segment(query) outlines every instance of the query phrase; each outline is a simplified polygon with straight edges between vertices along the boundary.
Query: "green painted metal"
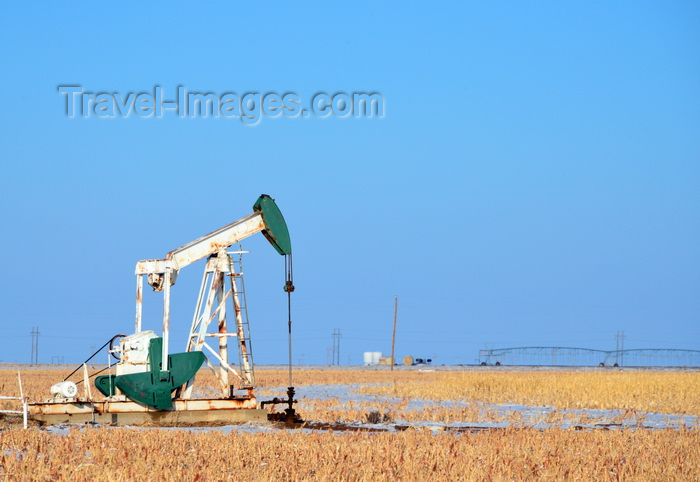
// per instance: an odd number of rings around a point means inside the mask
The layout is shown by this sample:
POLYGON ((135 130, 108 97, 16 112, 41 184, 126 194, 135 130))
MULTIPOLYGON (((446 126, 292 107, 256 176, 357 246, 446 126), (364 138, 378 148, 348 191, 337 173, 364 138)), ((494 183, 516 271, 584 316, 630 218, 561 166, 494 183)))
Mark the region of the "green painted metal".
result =
POLYGON ((116 392, 116 388, 114 382, 116 375, 111 374, 111 375, 102 376, 95 378, 95 386, 103 395, 108 396, 113 396, 116 392))
POLYGON ((275 202, 270 196, 263 194, 258 199, 253 207, 254 211, 262 214, 263 219, 266 229, 261 232, 266 238, 281 255, 286 255, 291 254, 292 250, 290 237, 287 225, 281 212, 275 202))
POLYGON ((107 396, 115 393, 115 388, 121 390, 129 399, 143 403, 160 410, 172 408, 172 392, 192 378, 198 371, 205 359, 205 355, 200 351, 173 354, 168 357, 169 371, 162 371, 162 338, 154 338, 150 340, 149 351, 149 372, 120 375, 109 375, 96 378, 95 384, 99 391, 107 396))

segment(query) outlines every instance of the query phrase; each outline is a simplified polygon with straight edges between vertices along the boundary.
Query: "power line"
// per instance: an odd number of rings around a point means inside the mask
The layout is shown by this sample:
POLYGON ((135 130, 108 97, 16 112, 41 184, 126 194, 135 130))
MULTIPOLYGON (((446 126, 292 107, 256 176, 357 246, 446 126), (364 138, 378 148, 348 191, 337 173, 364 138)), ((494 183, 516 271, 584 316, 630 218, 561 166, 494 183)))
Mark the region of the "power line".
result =
POLYGON ((30 364, 38 364, 38 346, 40 331, 39 333, 38 327, 33 327, 30 333, 32 340, 31 351, 31 355, 30 364))
POLYGON ((340 342, 341 334, 340 329, 335 329, 332 334, 333 340, 333 351, 332 364, 336 365, 340 365, 340 342))

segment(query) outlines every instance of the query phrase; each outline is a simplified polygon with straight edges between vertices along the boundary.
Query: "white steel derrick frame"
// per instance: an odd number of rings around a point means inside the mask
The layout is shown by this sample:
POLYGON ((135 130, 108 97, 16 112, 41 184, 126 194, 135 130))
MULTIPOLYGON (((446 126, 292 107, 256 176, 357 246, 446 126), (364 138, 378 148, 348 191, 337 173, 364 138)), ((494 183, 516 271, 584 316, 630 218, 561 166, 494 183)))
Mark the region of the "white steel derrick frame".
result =
MULTIPOLYGON (((230 395, 229 372, 238 378, 238 388, 252 388, 254 384, 252 355, 247 319, 247 311, 243 300, 245 296, 242 286, 242 269, 237 272, 231 254, 241 254, 245 252, 229 253, 223 250, 216 255, 211 256, 207 262, 189 335, 186 351, 202 351, 205 347, 219 363, 219 369, 216 368, 207 356, 206 363, 218 378, 223 396, 230 395), (230 366, 228 355, 228 339, 233 337, 237 338, 240 366, 240 373, 230 366), (236 326, 236 333, 229 332, 227 325, 227 302, 230 298, 236 326), (206 337, 218 337, 218 354, 206 341, 206 337), (218 316, 218 329, 216 333, 208 333, 208 327, 218 316)), ((190 380, 180 398, 190 399, 194 382, 190 380)))
POLYGON ((203 258, 223 252, 232 245, 244 239, 265 229, 265 224, 261 213, 256 212, 189 243, 167 254, 165 259, 147 260, 139 261, 136 265, 135 274, 137 279, 136 288, 136 305, 135 334, 142 331, 143 276, 148 276, 148 282, 154 290, 164 292, 163 306, 162 351, 162 370, 168 370, 169 338, 170 308, 170 289, 175 283, 179 270, 203 258))

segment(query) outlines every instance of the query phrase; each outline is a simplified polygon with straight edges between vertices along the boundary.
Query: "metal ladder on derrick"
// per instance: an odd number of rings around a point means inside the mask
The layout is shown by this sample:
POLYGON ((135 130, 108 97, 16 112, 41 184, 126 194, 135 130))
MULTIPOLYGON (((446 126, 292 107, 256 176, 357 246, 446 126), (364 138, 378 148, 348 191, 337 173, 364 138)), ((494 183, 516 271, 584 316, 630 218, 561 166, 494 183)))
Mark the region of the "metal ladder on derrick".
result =
POLYGON ((243 250, 232 253, 228 253, 232 269, 229 277, 231 285, 231 289, 237 330, 239 365, 242 377, 245 381, 241 384, 241 389, 253 388, 255 385, 253 366, 253 361, 252 344, 250 334, 250 329, 247 306, 247 302, 243 272, 242 261, 243 250), (238 260, 233 258, 232 254, 239 254, 238 260))
MULTIPOLYGON (((236 389, 252 389, 255 384, 253 366, 252 348, 242 268, 242 254, 246 252, 241 250, 230 252, 224 249, 208 258, 190 331, 186 351, 207 351, 206 363, 218 379, 224 396, 233 396, 236 389), (237 338, 239 372, 229 364, 228 338, 237 338), (228 323, 227 302, 230 297, 235 332, 230 331, 228 323), (218 352, 206 342, 206 338, 218 338, 218 352), (229 374, 233 374, 238 380, 238 387, 229 383, 229 374), (216 318, 218 329, 214 332, 210 331, 209 327, 216 318), (220 364, 218 368, 212 362, 212 358, 220 364), (237 260, 232 257, 235 253, 239 255, 237 260)), ((182 398, 189 399, 192 395, 193 380, 190 380, 182 393, 182 398)))

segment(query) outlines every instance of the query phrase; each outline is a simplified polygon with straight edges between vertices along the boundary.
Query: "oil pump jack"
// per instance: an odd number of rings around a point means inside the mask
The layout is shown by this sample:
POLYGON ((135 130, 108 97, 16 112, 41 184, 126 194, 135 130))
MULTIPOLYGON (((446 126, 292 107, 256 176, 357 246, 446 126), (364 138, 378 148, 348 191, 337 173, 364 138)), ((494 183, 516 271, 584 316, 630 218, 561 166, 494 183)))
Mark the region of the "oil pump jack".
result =
POLYGON ((134 335, 116 335, 106 345, 116 361, 113 372, 95 378, 95 387, 105 397, 100 400, 93 398, 86 364, 83 364, 83 380, 76 383, 69 380, 81 367, 51 388, 52 399, 29 404, 29 414, 34 419, 45 423, 94 422, 118 424, 135 424, 148 422, 166 425, 208 423, 225 423, 269 419, 293 421, 295 416, 291 355, 291 294, 294 290, 291 257, 292 253, 290 237, 286 223, 274 200, 269 195, 261 195, 253 206, 253 213, 168 253, 164 259, 141 260, 136 265, 136 310, 134 335), (242 251, 229 252, 233 245, 260 231, 275 249, 285 260, 285 286, 290 315, 288 319, 289 351, 289 382, 287 398, 258 402, 254 394, 255 379, 241 264, 242 251), (207 260, 185 352, 169 353, 171 291, 182 268, 205 258, 207 260), (144 276, 155 292, 163 292, 162 336, 142 328, 143 286, 144 276), (195 376, 204 363, 213 371, 219 384, 220 396, 215 398, 202 398, 194 393, 195 376), (229 360, 229 340, 234 340, 238 350, 238 368, 229 360), (265 405, 287 404, 284 414, 268 414, 265 405), (215 339, 215 349, 210 346, 207 339, 215 339), (83 383, 83 395, 79 396, 79 383, 83 383))

